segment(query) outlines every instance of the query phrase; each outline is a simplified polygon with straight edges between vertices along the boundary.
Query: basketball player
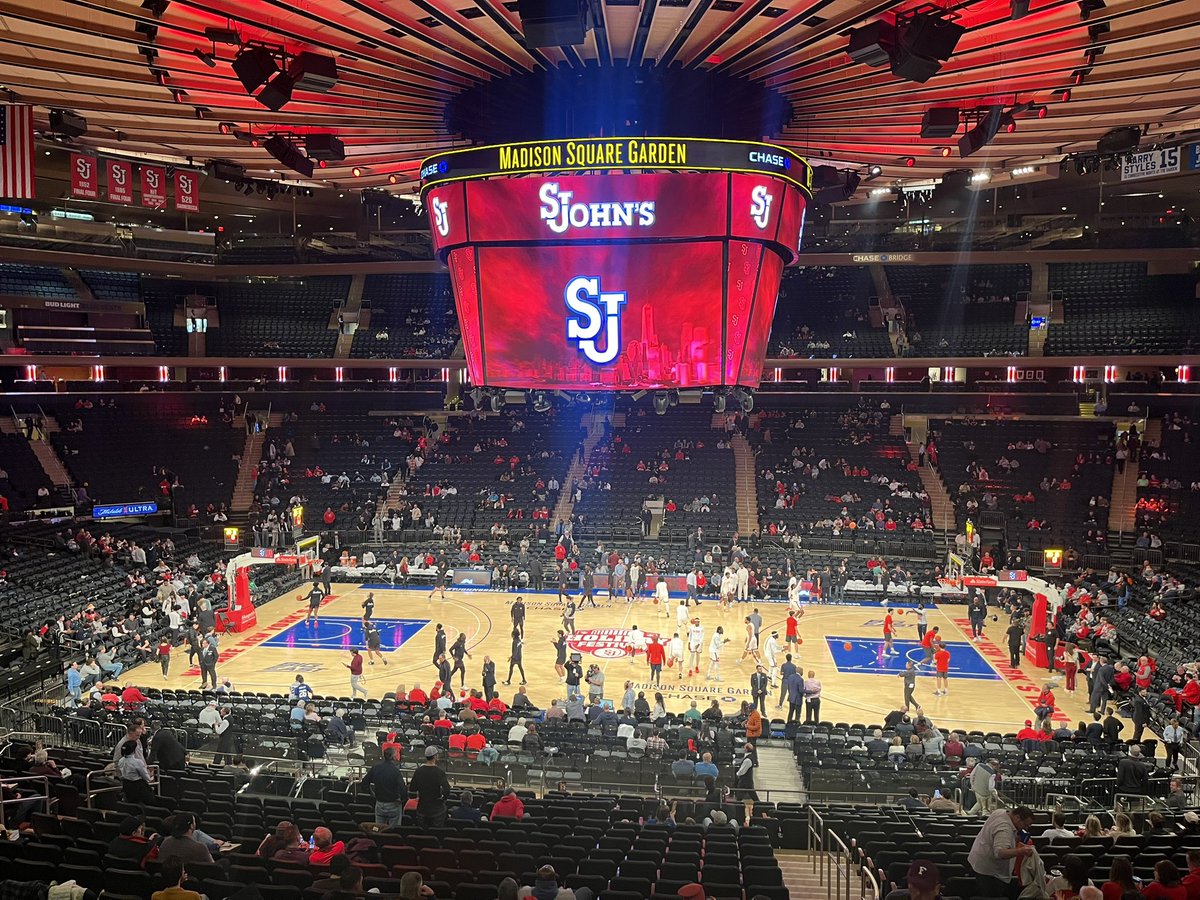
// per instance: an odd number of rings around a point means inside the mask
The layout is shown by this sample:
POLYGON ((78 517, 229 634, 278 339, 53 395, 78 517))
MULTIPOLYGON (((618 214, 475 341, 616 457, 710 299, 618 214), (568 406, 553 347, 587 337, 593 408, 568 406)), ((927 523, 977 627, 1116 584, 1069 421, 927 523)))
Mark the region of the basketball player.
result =
POLYGON ((556 653, 556 660, 554 665, 555 671, 559 678, 560 683, 565 681, 566 672, 565 668, 567 649, 567 642, 564 630, 557 631, 557 637, 552 643, 556 653))
POLYGON ((747 656, 751 656, 754 660, 756 664, 761 661, 759 653, 759 640, 752 621, 748 615, 744 620, 747 634, 743 652, 739 662, 744 661, 747 656))
POLYGON ((564 630, 569 634, 575 633, 575 623, 576 605, 573 599, 568 597, 562 615, 562 619, 564 630))
POLYGON ((798 624, 798 617, 794 611, 790 610, 785 623, 785 642, 789 651, 795 652, 798 648, 799 643, 798 624))
POLYGON ((928 627, 927 614, 923 602, 919 602, 915 610, 917 617, 917 631, 919 641, 925 637, 928 627))
POLYGON ((720 675, 720 656, 724 645, 729 643, 729 639, 724 637, 723 627, 717 626, 709 646, 709 656, 710 662, 705 679, 719 682, 723 680, 720 675))
POLYGON ((788 581, 787 590, 787 597, 790 609, 797 611, 801 609, 800 597, 801 585, 801 580, 796 574, 792 574, 788 581))
POLYGON ((777 630, 772 632, 763 646, 763 655, 764 663, 768 670, 768 674, 772 687, 777 686, 778 666, 778 657, 782 652, 782 648, 779 643, 777 630))
POLYGON ((705 636, 705 630, 699 618, 693 618, 688 629, 689 666, 688 671, 689 677, 699 674, 701 655, 704 646, 705 636))
POLYGON ((686 599, 681 599, 676 609, 677 628, 686 632, 688 620, 688 609, 686 599))
POLYGON ((523 636, 526 616, 526 608, 522 597, 518 596, 510 609, 510 614, 514 630, 519 630, 523 636))
POLYGON ((633 560, 628 569, 629 585, 629 601, 640 598, 642 587, 643 571, 639 556, 633 560))
POLYGON ((433 588, 428 598, 431 603, 435 594, 440 594, 440 599, 446 600, 445 587, 448 574, 448 570, 443 563, 439 561, 434 575, 433 588))
POLYGON ((510 666, 507 679, 502 683, 507 686, 510 685, 514 669, 519 670, 521 677, 520 685, 526 685, 526 676, 523 669, 523 637, 518 629, 514 628, 511 635, 511 650, 509 660, 510 666))
POLYGON ((447 647, 447 637, 443 624, 437 623, 435 631, 435 645, 432 658, 432 662, 436 665, 439 656, 443 655, 446 651, 447 647))
POLYGON ((628 647, 630 663, 632 664, 639 652, 645 652, 647 645, 645 633, 641 631, 637 625, 633 624, 630 630, 628 647))
POLYGON ((932 693, 936 696, 946 696, 948 692, 948 673, 951 655, 944 642, 938 641, 936 650, 933 655, 935 667, 935 684, 937 689, 932 693))
POLYGON ((378 628, 368 619, 364 621, 363 630, 368 656, 369 664, 374 666, 374 660, 377 656, 385 667, 388 663, 381 652, 381 634, 378 628))
POLYGON ((364 626, 372 619, 375 603, 373 592, 371 592, 361 605, 363 610, 362 619, 364 626))
POLYGON ((310 592, 305 596, 298 598, 309 602, 309 609, 304 621, 306 625, 311 621, 312 623, 319 624, 319 610, 321 603, 327 594, 323 590, 319 581, 314 580, 310 592))
POLYGON ((684 644, 677 630, 667 645, 667 663, 668 667, 678 667, 678 679, 682 680, 684 673, 684 644))
POLYGON ((923 649, 924 657, 923 655, 922 665, 928 665, 933 659, 935 647, 940 641, 939 630, 939 626, 935 626, 932 631, 926 632, 921 638, 920 643, 923 649))
POLYGON ((665 614, 669 616, 669 591, 665 578, 659 577, 654 589, 656 602, 660 605, 665 614))
POLYGON ((739 563, 736 569, 737 599, 740 602, 746 602, 748 599, 749 577, 750 573, 748 567, 739 563))
POLYGON ((728 566, 724 568, 721 578, 719 594, 721 607, 726 608, 731 608, 734 597, 736 593, 736 576, 732 569, 728 566))
POLYGON ((594 574, 592 566, 589 564, 584 567, 580 582, 582 594, 579 604, 581 608, 585 603, 589 603, 594 609, 597 605, 593 597, 594 587, 594 574))
POLYGON ((888 656, 897 656, 900 654, 894 648, 894 627, 893 608, 889 607, 887 609, 883 625, 883 630, 884 644, 883 655, 888 656))
POLYGON ((450 681, 456 672, 460 674, 460 688, 465 686, 465 666, 464 662, 465 658, 471 658, 471 655, 467 649, 467 635, 463 632, 460 633, 451 647, 449 653, 453 660, 453 667, 450 673, 450 681))
POLYGON ((661 674, 666 654, 665 649, 656 635, 650 641, 647 647, 646 655, 650 674, 648 679, 657 685, 661 683, 661 674))
POLYGON ((558 567, 557 578, 558 602, 565 603, 570 600, 569 591, 569 570, 565 562, 558 567))

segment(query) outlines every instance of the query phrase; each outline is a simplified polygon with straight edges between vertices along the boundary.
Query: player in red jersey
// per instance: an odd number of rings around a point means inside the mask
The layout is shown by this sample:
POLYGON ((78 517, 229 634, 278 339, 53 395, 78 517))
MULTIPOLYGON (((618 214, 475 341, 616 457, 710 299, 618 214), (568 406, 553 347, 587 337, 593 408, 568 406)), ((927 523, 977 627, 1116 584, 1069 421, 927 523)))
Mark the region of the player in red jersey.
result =
POLYGON ((898 656, 899 654, 894 648, 894 626, 893 609, 889 607, 886 613, 883 625, 884 648, 883 653, 887 656, 898 656))

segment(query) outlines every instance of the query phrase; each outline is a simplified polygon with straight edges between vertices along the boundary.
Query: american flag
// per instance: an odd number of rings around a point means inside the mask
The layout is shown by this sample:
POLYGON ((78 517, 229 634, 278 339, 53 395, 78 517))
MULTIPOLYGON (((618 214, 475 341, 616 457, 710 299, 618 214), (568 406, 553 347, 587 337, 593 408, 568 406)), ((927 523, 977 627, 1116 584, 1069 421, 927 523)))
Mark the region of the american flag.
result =
POLYGON ((0 106, 0 198, 29 199, 34 198, 34 163, 33 106, 26 104, 0 106))

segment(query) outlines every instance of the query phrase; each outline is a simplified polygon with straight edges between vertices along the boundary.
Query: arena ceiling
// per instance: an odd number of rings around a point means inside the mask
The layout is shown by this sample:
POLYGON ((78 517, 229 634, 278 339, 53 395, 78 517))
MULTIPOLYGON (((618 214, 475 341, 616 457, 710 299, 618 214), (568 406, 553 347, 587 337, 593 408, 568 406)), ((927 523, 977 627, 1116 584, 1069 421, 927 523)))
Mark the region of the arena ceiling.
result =
POLYGON ((270 178, 281 166, 262 149, 219 129, 223 121, 255 133, 333 131, 347 144, 348 159, 317 170, 313 180, 353 187, 413 188, 422 157, 465 142, 445 126, 449 99, 473 86, 549 69, 642 65, 714 71, 759 81, 781 93, 792 106, 791 121, 775 139, 814 159, 853 165, 880 164, 887 178, 924 179, 964 165, 956 156, 944 158, 934 148, 952 142, 920 139, 921 114, 930 105, 1046 104, 1048 116, 1021 115, 1014 133, 1003 133, 965 165, 980 167, 1058 161, 1066 154, 1094 151, 1097 139, 1116 125, 1143 127, 1143 144, 1169 143, 1200 127, 1199 5, 1197 0, 1031 0, 1028 14, 1014 20, 1010 0, 969 0, 944 6, 967 28, 952 58, 925 85, 900 80, 887 70, 854 63, 846 54, 848 30, 916 5, 858 0, 590 0, 600 23, 578 47, 526 50, 514 0, 0 0, 0 81, 12 98, 37 104, 39 130, 46 129, 48 108, 73 109, 88 119, 88 132, 74 142, 90 149, 174 162, 226 159, 245 165, 252 176, 270 178), (230 66, 238 47, 206 40, 206 27, 235 29, 241 39, 334 55, 340 78, 330 93, 297 92, 283 110, 273 113, 248 96, 230 66))

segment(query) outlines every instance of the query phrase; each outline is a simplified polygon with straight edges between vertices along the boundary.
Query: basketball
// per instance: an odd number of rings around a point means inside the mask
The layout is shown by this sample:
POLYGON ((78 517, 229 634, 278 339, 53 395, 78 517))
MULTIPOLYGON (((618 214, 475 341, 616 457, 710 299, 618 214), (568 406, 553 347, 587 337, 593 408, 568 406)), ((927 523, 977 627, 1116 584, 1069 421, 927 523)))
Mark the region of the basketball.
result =
POLYGON ((905 611, 903 608, 896 610, 896 615, 900 616, 904 615, 905 611))
POLYGON ((802 645, 803 643, 803 639, 798 637, 796 641, 797 645, 802 645))
POLYGON ((843 644, 844 651, 848 651, 852 650, 852 643, 848 641, 843 644))
POLYGON ((659 601, 660 602, 657 597, 653 599, 653 604, 655 605, 659 605, 659 601))

